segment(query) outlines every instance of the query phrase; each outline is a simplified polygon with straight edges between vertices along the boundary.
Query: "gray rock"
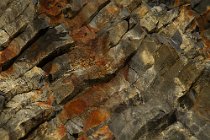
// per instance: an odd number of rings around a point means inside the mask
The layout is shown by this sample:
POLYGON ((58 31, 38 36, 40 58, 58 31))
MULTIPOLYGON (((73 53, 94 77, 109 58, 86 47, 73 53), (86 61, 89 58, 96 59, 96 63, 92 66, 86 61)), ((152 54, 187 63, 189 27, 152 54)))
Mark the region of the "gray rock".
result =
POLYGON ((0 48, 3 48, 6 44, 7 43, 8 43, 10 37, 9 36, 4 30, 0 30, 0 48))
POLYGON ((209 111, 210 105, 210 82, 209 43, 210 39, 209 30, 209 13, 208 8, 209 0, 185 0, 181 1, 151 0, 96 0, 92 1, 84 0, 3 0, 0 4, 0 120, 0 139, 19 139, 52 140, 80 139, 103 140, 118 139, 122 140, 153 139, 189 139, 193 140, 200 139, 210 139, 209 111))

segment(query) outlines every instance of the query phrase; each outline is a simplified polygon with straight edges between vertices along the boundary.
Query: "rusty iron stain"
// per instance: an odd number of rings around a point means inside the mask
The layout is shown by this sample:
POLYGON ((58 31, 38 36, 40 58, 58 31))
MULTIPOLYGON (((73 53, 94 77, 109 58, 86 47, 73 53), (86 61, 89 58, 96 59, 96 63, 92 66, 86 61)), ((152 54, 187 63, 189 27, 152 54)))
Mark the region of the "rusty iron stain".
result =
POLYGON ((175 6, 179 6, 181 4, 180 0, 175 0, 174 4, 175 6))
POLYGON ((65 121, 73 117, 81 114, 86 110, 88 106, 86 102, 87 101, 85 101, 82 99, 77 99, 75 100, 70 102, 64 105, 64 109, 62 111, 59 116, 61 120, 65 121))
POLYGON ((54 26, 62 23, 63 24, 72 31, 80 28, 84 25, 86 25, 89 18, 87 12, 85 11, 89 8, 93 8, 90 10, 94 10, 97 11, 97 7, 104 3, 104 1, 99 1, 93 2, 91 1, 81 9, 79 13, 77 13, 77 15, 70 19, 71 18, 65 18, 65 17, 62 11, 66 6, 68 3, 68 1, 66 0, 41 0, 38 10, 39 14, 44 17, 48 17, 46 19, 48 20, 49 24, 54 26), (94 4, 88 4, 92 2, 94 4))
POLYGON ((105 111, 107 110, 99 109, 95 109, 97 110, 93 110, 89 115, 84 124, 84 131, 86 131, 92 128, 97 126, 105 121, 109 118, 110 118, 110 116, 109 112, 105 111))
POLYGON ((101 58, 98 60, 96 60, 95 64, 99 66, 105 66, 107 62, 105 59, 101 58))
POLYGON ((87 136, 84 134, 80 136, 77 140, 88 140, 87 136))
POLYGON ((96 70, 98 71, 91 71, 93 72, 97 75, 104 76, 107 72, 107 68, 112 61, 113 59, 112 60, 108 54, 107 54, 109 50, 108 43, 108 34, 98 37, 95 38, 95 34, 96 33, 91 33, 96 31, 93 28, 93 30, 86 27, 84 27, 84 30, 80 31, 74 31, 77 33, 73 33, 73 38, 76 40, 78 40, 77 46, 71 52, 71 54, 69 54, 70 62, 72 66, 78 68, 76 67, 91 68, 96 70), (85 33, 88 37, 84 39, 83 38, 85 33), (90 37, 89 38, 89 33, 92 36, 90 37), (94 34, 94 37, 92 37, 93 35, 94 34))
POLYGON ((56 98, 52 95, 50 95, 46 103, 49 105, 52 105, 55 99, 56 98))
POLYGON ((44 102, 36 102, 35 104, 38 106, 46 108, 52 108, 52 106, 44 102))
POLYGON ((190 5, 185 5, 187 6, 183 6, 185 10, 185 13, 190 16, 196 16, 197 15, 195 11, 191 9, 190 5))
POLYGON ((57 15, 61 14, 62 8, 64 8, 67 3, 67 1, 65 0, 40 0, 40 5, 39 9, 40 13, 44 13, 50 16, 59 16, 57 15))
POLYGON ((66 25, 66 27, 68 27, 74 29, 81 27, 82 23, 82 19, 85 19, 81 16, 83 15, 77 15, 75 18, 71 19, 65 18, 65 17, 62 11, 68 3, 67 0, 40 0, 40 4, 38 10, 39 14, 45 17, 48 17, 45 19, 47 19, 49 24, 55 26, 62 23, 66 25))
POLYGON ((70 34, 74 40, 78 43, 89 44, 90 42, 91 41, 96 38, 96 34, 98 30, 89 26, 84 26, 78 29, 74 30, 72 30, 74 31, 70 34))
POLYGON ((206 27, 209 23, 210 19, 210 8, 208 7, 206 11, 207 12, 204 12, 200 17, 199 15, 196 19, 197 23, 197 27, 198 26, 200 30, 200 34, 205 46, 203 49, 203 52, 206 54, 207 58, 210 58, 210 40, 206 37, 204 33, 206 30, 205 26, 206 27))
POLYGON ((7 47, 6 49, 0 52, 0 65, 1 65, 8 61, 17 55, 18 54, 14 51, 16 50, 14 50, 10 47, 7 47))
POLYGON ((108 85, 105 82, 104 84, 100 84, 93 86, 89 89, 81 96, 71 101, 66 104, 65 104, 63 109, 59 115, 60 120, 65 122, 66 121, 74 117, 82 114, 86 112, 84 111, 87 111, 87 109, 93 107, 98 104, 102 103, 104 100, 108 99, 107 95, 104 91, 103 93, 103 88, 108 85))
POLYGON ((47 19, 49 24, 53 26, 55 26, 59 24, 64 23, 68 28, 67 24, 68 25, 70 20, 65 18, 62 12, 62 11, 67 4, 68 4, 67 0, 40 0, 40 5, 39 3, 38 11, 39 15, 43 16, 44 17, 48 17, 45 19, 47 19))

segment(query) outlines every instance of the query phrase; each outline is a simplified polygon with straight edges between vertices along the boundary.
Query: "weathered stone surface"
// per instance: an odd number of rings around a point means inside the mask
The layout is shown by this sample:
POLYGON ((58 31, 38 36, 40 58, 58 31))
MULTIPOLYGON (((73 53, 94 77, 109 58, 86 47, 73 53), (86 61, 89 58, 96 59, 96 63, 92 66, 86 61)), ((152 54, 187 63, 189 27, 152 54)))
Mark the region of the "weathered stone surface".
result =
POLYGON ((7 78, 6 80, 2 80, 1 83, 0 87, 2 92, 4 92, 6 97, 10 99, 15 95, 20 94, 25 92, 29 92, 29 91, 41 88, 44 84, 47 78, 45 72, 40 69, 41 68, 34 67, 29 71, 25 73, 22 77, 16 79, 12 78, 7 78))
POLYGON ((1 128, 0 129, 0 135, 2 140, 9 140, 10 139, 9 134, 7 131, 1 128))
POLYGON ((178 118, 192 133, 194 135, 199 139, 209 139, 209 135, 208 134, 210 130, 209 123, 209 106, 210 108, 209 100, 208 100, 210 95, 209 92, 209 87, 210 89, 209 82, 209 62, 208 64, 207 62, 206 67, 203 73, 199 78, 198 80, 192 88, 190 92, 180 100, 181 104, 181 106, 178 113, 178 118))
POLYGON ((87 140, 108 140, 115 139, 124 140, 179 139, 202 140, 210 139, 210 126, 209 122, 210 94, 210 69, 209 65, 210 47, 210 23, 209 0, 173 0, 169 1, 165 0, 30 0, 3 0, 0 4, 0 133, 0 139, 7 140, 25 139, 38 140, 63 140, 70 139, 87 140))
POLYGON ((5 101, 5 97, 1 94, 0 95, 0 111, 3 109, 5 101))
POLYGON ((6 45, 6 44, 9 40, 9 36, 4 30, 0 30, 0 49, 3 49, 3 46, 6 45))
POLYGON ((188 130, 184 127, 182 123, 178 122, 168 127, 167 129, 160 133, 161 134, 157 137, 155 137, 155 139, 162 140, 168 139, 172 139, 176 140, 181 139, 185 140, 186 139, 193 140, 197 140, 197 138, 192 135, 189 130, 188 130))

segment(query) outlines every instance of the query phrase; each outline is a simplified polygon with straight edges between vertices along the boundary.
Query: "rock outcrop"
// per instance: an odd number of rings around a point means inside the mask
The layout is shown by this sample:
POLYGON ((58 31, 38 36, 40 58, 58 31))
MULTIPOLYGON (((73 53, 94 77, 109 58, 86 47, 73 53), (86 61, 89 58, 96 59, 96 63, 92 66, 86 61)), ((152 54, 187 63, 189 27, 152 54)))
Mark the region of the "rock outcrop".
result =
POLYGON ((210 15, 210 0, 204 0, 120 0, 1 0, 0 5, 0 128, 0 140, 7 140, 25 139, 32 140, 84 140, 88 139, 95 140, 109 140, 113 139, 122 140, 166 140, 206 140, 210 139, 210 15))

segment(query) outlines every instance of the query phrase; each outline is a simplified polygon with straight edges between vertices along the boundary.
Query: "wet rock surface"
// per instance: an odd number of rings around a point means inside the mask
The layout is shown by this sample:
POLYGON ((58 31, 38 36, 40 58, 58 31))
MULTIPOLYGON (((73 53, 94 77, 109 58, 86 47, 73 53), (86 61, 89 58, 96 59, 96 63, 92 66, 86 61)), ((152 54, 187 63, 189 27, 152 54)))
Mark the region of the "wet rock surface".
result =
POLYGON ((210 0, 173 0, 169 1, 163 0, 29 0, 3 0, 0 4, 0 139, 5 140, 27 139, 32 140, 84 140, 88 139, 95 140, 156 140, 205 140, 210 139, 210 30, 210 0))

